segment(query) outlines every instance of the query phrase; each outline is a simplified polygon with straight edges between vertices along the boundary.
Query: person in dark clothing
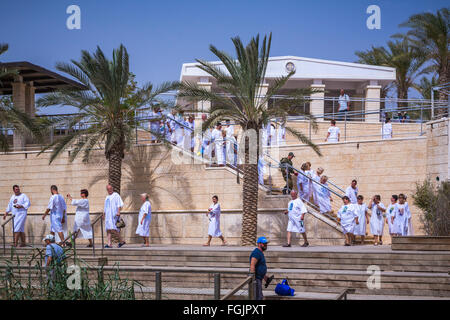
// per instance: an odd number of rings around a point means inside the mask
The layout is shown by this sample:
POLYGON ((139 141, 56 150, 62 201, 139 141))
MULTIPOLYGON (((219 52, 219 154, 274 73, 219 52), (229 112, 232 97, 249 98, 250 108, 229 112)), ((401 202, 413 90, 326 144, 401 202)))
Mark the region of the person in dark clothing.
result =
POLYGON ((287 157, 282 158, 280 161, 280 170, 282 174, 283 178, 286 183, 286 185, 283 189, 283 194, 289 194, 290 192, 293 188, 292 174, 296 175, 297 177, 298 173, 294 171, 292 167, 293 165, 292 159, 296 156, 294 156, 293 152, 290 152, 287 157))
POLYGON ((269 277, 266 275, 267 271, 267 267, 265 258, 264 251, 267 250, 268 240, 264 237, 259 237, 257 241, 257 248, 254 249, 250 256, 250 272, 255 274, 256 287, 255 290, 255 300, 263 300, 262 284, 262 280, 265 280, 265 287, 267 287, 273 278, 273 276, 269 277))

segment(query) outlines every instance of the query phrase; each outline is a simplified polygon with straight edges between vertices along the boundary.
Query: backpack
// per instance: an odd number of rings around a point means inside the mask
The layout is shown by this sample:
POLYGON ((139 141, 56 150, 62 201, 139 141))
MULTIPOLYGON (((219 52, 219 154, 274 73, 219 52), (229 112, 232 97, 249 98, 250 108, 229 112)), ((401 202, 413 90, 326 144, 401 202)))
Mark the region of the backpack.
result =
POLYGON ((283 296, 294 296, 295 292, 295 290, 290 287, 287 279, 283 279, 282 282, 277 284, 275 289, 275 293, 278 295, 283 296))

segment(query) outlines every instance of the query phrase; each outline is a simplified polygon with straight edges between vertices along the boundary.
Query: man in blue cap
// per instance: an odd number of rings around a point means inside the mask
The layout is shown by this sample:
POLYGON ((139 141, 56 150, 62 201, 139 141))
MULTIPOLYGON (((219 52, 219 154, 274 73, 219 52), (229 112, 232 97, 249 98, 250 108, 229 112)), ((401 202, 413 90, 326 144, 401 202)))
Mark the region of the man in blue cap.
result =
POLYGON ((255 300, 263 300, 262 286, 262 282, 263 278, 266 282, 265 285, 266 289, 273 278, 273 276, 267 277, 266 272, 267 274, 267 269, 265 257, 263 251, 267 250, 268 240, 264 237, 259 237, 257 240, 257 248, 254 249, 250 256, 250 272, 255 274, 256 285, 255 292, 255 300))

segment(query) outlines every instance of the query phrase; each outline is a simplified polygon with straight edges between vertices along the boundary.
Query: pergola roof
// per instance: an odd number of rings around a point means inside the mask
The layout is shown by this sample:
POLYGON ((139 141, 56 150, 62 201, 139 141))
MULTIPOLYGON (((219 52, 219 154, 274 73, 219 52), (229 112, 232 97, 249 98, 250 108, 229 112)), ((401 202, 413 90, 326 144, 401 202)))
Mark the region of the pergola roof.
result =
MULTIPOLYGON (((21 61, 23 62, 16 62, 0 63, 0 69, 9 69, 16 70, 23 79, 23 83, 32 82, 35 89, 35 93, 48 93, 62 88, 76 90, 86 90, 87 88, 83 85, 73 80, 67 78, 49 70, 33 64, 29 62, 21 61)), ((12 93, 12 84, 15 80, 16 75, 9 75, 0 79, 0 94, 7 95, 12 93)))

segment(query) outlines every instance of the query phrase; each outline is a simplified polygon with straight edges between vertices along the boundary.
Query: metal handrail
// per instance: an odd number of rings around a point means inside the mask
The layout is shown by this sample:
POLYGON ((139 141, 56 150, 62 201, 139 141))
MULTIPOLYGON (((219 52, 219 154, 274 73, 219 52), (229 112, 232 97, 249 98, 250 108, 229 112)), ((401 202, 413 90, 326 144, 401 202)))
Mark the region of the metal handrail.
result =
POLYGON ((255 279, 255 275, 253 274, 252 274, 249 276, 233 289, 226 295, 219 300, 227 300, 231 298, 234 294, 240 290, 247 284, 249 285, 249 290, 248 292, 249 300, 253 300, 254 298, 254 287, 253 289, 255 279))
POLYGON ((103 256, 104 246, 104 241, 103 222, 103 213, 99 213, 101 214, 91 223, 92 233, 92 243, 93 255, 95 258, 95 231, 94 227, 96 223, 100 220, 102 225, 101 224, 100 230, 101 228, 101 235, 102 243, 101 252, 101 256, 103 256))
MULTIPOLYGON (((3 237, 2 235, 3 243, 3 251, 5 255, 6 253, 6 235, 5 228, 6 224, 8 224, 12 219, 12 224, 13 238, 14 236, 14 215, 13 215, 9 218, 1 225, 2 227, 3 237)), ((14 239, 13 240, 14 242, 14 239)))
POLYGON ((351 288, 348 288, 343 290, 335 297, 334 301, 335 300, 347 300, 347 295, 355 293, 355 289, 351 288))

